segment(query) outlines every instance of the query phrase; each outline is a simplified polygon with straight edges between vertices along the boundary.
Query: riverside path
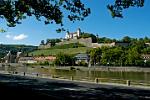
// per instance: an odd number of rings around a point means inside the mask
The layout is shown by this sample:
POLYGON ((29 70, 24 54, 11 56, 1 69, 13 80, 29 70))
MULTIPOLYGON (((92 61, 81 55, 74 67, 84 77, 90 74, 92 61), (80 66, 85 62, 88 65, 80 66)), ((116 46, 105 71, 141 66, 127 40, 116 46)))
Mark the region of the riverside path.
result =
POLYGON ((11 75, 8 75, 0 74, 0 97, 3 98, 7 99, 8 98, 21 100, 20 98, 26 99, 35 98, 48 98, 52 100, 97 100, 150 100, 150 90, 148 89, 135 88, 131 87, 122 86, 104 85, 100 84, 88 83, 80 82, 68 81, 51 79, 37 78, 11 75))

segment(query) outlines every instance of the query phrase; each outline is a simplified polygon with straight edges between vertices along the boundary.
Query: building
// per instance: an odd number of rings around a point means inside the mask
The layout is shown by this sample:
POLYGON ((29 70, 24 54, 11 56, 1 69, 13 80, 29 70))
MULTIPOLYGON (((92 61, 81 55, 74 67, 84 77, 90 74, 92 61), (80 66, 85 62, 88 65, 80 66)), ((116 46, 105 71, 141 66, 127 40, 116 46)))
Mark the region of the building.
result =
POLYGON ((145 44, 148 48, 150 45, 150 43, 145 43, 145 44))
POLYGON ((96 48, 107 47, 111 47, 115 46, 115 45, 114 41, 113 43, 92 43, 92 48, 96 48))
POLYGON ((90 56, 87 54, 78 54, 75 56, 76 60, 76 64, 77 64, 83 61, 88 64, 90 60, 90 56))
POLYGON ((115 46, 121 46, 126 47, 130 46, 130 43, 124 42, 115 42, 115 46))
POLYGON ((141 56, 143 60, 150 60, 150 54, 142 54, 141 56))
POLYGON ((68 30, 65 37, 65 39, 78 39, 80 37, 81 33, 80 27, 77 31, 78 32, 70 33, 68 30))
POLYGON ((53 56, 37 56, 39 57, 34 57, 34 59, 38 62, 46 62, 44 61, 52 62, 57 58, 53 56))
POLYGON ((142 54, 141 57, 144 61, 145 64, 150 61, 150 54, 142 54))
POLYGON ((20 57, 18 61, 18 63, 26 63, 30 64, 37 63, 37 61, 33 58, 35 57, 20 57))
POLYGON ((16 63, 17 62, 16 58, 17 54, 17 52, 9 51, 4 58, 6 64, 7 63, 16 63))
POLYGON ((106 46, 104 47, 109 47, 120 46, 127 47, 131 44, 130 43, 120 42, 113 42, 111 43, 92 43, 92 47, 94 48, 98 48, 99 47, 100 48, 106 46))
POLYGON ((10 51, 9 51, 3 59, 5 63, 18 63, 19 58, 24 55, 23 54, 22 52, 10 51))

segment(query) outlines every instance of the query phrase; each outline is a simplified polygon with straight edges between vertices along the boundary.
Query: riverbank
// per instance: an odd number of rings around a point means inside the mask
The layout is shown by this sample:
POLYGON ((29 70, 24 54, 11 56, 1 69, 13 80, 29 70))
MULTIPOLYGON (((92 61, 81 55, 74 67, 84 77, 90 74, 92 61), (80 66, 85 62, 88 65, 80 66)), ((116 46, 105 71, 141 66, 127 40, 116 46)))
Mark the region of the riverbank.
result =
POLYGON ((0 80, 1 78, 0 84, 0 88, 1 88, 0 92, 1 96, 6 98, 12 96, 13 99, 17 97, 31 98, 32 97, 36 98, 39 97, 44 97, 59 100, 82 100, 80 99, 91 100, 95 99, 98 100, 110 100, 108 99, 115 100, 149 100, 150 98, 150 89, 144 89, 132 87, 120 86, 109 85, 99 84, 88 83, 71 81, 57 80, 53 79, 37 78, 22 76, 6 75, 0 74, 0 80))
POLYGON ((76 82, 88 83, 95 84, 108 85, 117 86, 130 87, 134 88, 149 89, 150 91, 150 83, 147 81, 146 83, 142 81, 141 82, 139 81, 127 80, 117 79, 101 78, 96 78, 93 80, 92 80, 85 78, 87 77, 79 78, 72 76, 68 76, 66 77, 58 75, 53 75, 55 74, 49 75, 37 73, 30 73, 18 72, 20 73, 16 72, 12 72, 0 71, 0 74, 7 75, 17 76, 22 77, 34 78, 45 79, 54 79, 60 81, 58 80, 63 81, 61 80, 65 81, 76 82))
MULTIPOLYGON (((143 69, 139 71, 131 71, 131 68, 127 67, 126 68, 126 69, 130 69, 130 71, 123 71, 122 69, 118 70, 116 70, 120 68, 116 67, 111 68, 109 67, 97 67, 99 66, 94 67, 94 66, 89 68, 87 67, 71 66, 65 67, 61 66, 59 67, 41 66, 12 66, 7 65, 3 66, 0 66, 0 72, 6 73, 14 75, 28 76, 48 78, 48 79, 51 78, 61 79, 77 81, 93 82, 94 83, 96 82, 102 84, 106 83, 107 84, 121 85, 125 85, 145 87, 150 87, 150 73, 148 68, 141 68, 143 69)), ((136 69, 134 68, 132 68, 132 70, 136 69)))
POLYGON ((118 72, 116 71, 121 72, 150 72, 150 67, 146 67, 134 66, 93 66, 89 67, 79 66, 51 66, 37 65, 27 65, 19 63, 0 63, 0 67, 5 66, 9 66, 17 68, 18 67, 25 67, 40 68, 48 68, 57 69, 61 69, 70 70, 72 68, 76 68, 74 69, 85 71, 90 71, 88 70, 92 71, 96 71, 94 70, 99 71, 111 71, 116 72, 114 71, 118 72))
POLYGON ((110 66, 93 66, 89 67, 75 66, 68 66, 66 67, 62 66, 58 66, 54 68, 59 69, 63 69, 70 70, 70 68, 74 69, 72 68, 79 70, 86 71, 90 70, 91 71, 96 71, 94 70, 99 71, 106 71, 121 72, 150 72, 150 68, 137 67, 131 66, 133 67, 118 67, 112 66, 114 67, 110 66))

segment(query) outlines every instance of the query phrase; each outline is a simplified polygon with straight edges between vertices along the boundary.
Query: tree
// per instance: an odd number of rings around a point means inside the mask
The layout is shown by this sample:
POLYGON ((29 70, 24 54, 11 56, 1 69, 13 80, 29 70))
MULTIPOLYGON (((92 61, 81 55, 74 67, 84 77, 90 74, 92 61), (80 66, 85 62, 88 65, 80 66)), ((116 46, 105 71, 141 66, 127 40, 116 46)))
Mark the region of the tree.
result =
POLYGON ((43 16, 44 19, 45 17, 45 24, 50 24, 55 22, 55 23, 60 25, 63 26, 63 21, 64 13, 68 15, 66 15, 70 21, 82 20, 90 14, 90 9, 85 7, 83 3, 79 0, 0 0, 0 18, 5 18, 8 23, 6 24, 11 27, 17 26, 15 25, 17 24, 21 24, 21 20, 25 19, 28 16, 32 16, 34 15, 39 22, 43 16))
POLYGON ((133 42, 134 43, 132 43, 130 48, 136 47, 139 53, 141 53, 144 48, 145 50, 146 46, 146 45, 143 39, 144 38, 142 38, 138 40, 133 42))
POLYGON ((144 41, 145 43, 149 43, 150 42, 150 38, 146 37, 145 36, 144 41))
POLYGON ((92 43, 96 43, 97 42, 97 38, 94 34, 86 33, 82 33, 80 36, 80 38, 87 38, 91 37, 92 39, 92 43))
POLYGON ((59 39, 47 39, 46 42, 46 44, 51 43, 51 46, 55 46, 55 44, 61 42, 61 40, 59 39))
POLYGON ((143 7, 144 5, 144 0, 115 0, 115 4, 113 5, 107 5, 107 7, 111 13, 111 14, 113 18, 116 17, 121 17, 122 18, 123 17, 122 12, 123 10, 128 8, 131 7, 143 7))
POLYGON ((134 48, 131 48, 127 51, 125 64, 128 65, 138 65, 137 62, 137 61, 141 59, 140 57, 140 53, 138 52, 138 48, 136 47, 132 47, 134 48))
POLYGON ((67 54, 61 53, 60 53, 56 55, 56 58, 54 63, 57 65, 62 66, 69 66, 74 65, 75 59, 73 56, 67 54))
POLYGON ((147 47, 143 49, 142 52, 142 53, 146 54, 150 54, 150 47, 147 47))
POLYGON ((99 43, 111 43, 116 41, 117 40, 108 38, 104 37, 101 37, 103 38, 98 38, 97 41, 99 43))
POLYGON ((96 49, 92 49, 90 52, 90 59, 92 64, 95 65, 97 63, 101 64, 100 63, 100 62, 102 54, 102 50, 99 48, 94 48, 96 49))
POLYGON ((123 64, 124 56, 124 49, 121 47, 115 47, 111 48, 106 49, 108 50, 103 50, 102 52, 102 56, 101 63, 104 65, 108 65, 106 64, 113 65, 122 65, 123 64))
MULTIPOLYGON (((17 23, 18 24, 21 24, 21 20, 25 19, 28 16, 35 16, 38 21, 40 21, 42 17, 44 20, 45 24, 51 24, 55 23, 59 25, 63 26, 63 18, 66 17, 71 21, 77 21, 75 20, 83 21, 85 17, 86 17, 91 13, 90 8, 86 8, 84 4, 80 1, 82 0, 0 0, 0 18, 2 18, 6 19, 8 27, 15 27, 17 23)), ((126 9, 130 7, 143 7, 144 3, 144 0, 114 0, 115 2, 116 3, 107 5, 107 7, 110 11, 113 18, 116 17, 123 17, 122 13, 123 9, 126 9)), ((59 29, 58 28, 57 32, 63 31, 65 29, 63 28, 59 29)))
POLYGON ((40 45, 45 45, 44 39, 43 41, 42 39, 40 45))
POLYGON ((125 36, 124 38, 123 36, 122 42, 129 43, 131 42, 131 38, 129 36, 125 36))
POLYGON ((3 33, 7 31, 1 28, 0 31, 0 33, 3 33))

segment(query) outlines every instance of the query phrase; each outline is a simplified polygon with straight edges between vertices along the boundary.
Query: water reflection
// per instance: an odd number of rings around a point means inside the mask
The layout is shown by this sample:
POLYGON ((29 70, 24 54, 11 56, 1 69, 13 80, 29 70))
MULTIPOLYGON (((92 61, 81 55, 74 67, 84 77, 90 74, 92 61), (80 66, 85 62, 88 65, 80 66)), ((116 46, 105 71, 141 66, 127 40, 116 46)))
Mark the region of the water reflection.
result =
MULTIPOLYGON (((116 80, 114 79, 124 80, 139 81, 141 82, 150 83, 150 72, 127 72, 121 71, 117 72, 109 71, 104 71, 90 70, 90 69, 85 71, 83 70, 75 70, 63 69, 49 68, 39 67, 41 66, 37 67, 29 67, 25 66, 21 67, 3 66, 0 68, 1 72, 3 70, 4 72, 4 70, 9 72, 13 71, 13 72, 15 71, 20 72, 24 72, 28 74, 32 74, 36 73, 36 74, 50 76, 54 75, 56 76, 68 78, 73 77, 75 79, 81 80, 83 79, 92 80, 92 81, 96 79, 94 78, 99 78, 104 79, 104 78, 108 80, 108 79, 112 79, 116 80)), ((104 81, 106 81, 105 79, 104 81)))

